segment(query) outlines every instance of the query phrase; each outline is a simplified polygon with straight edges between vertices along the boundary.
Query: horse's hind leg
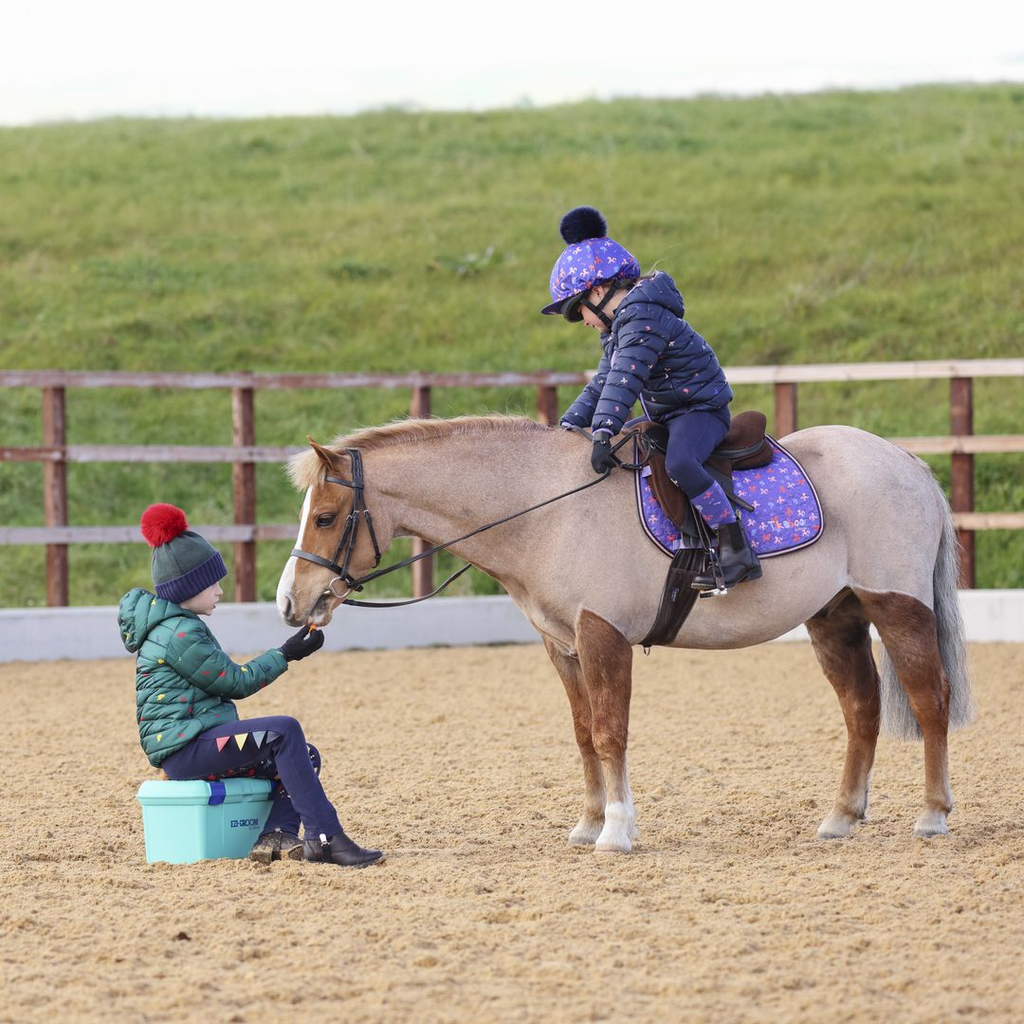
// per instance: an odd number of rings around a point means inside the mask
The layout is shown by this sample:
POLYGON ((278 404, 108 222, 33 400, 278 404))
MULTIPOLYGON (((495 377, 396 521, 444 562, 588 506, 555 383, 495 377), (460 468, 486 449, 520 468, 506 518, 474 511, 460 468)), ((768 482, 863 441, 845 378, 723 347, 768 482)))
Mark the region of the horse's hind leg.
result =
POLYGON ((624 636, 604 619, 584 609, 576 621, 576 637, 577 651, 591 711, 591 730, 592 742, 603 769, 606 793, 603 828, 596 842, 596 850, 603 852, 630 852, 636 829, 636 814, 629 785, 627 759, 628 726, 631 691, 632 648, 624 636))
POLYGON ((544 641, 545 648, 563 683, 570 704, 575 735, 583 763, 585 791, 582 815, 568 837, 569 845, 593 845, 604 827, 605 785, 601 763, 593 744, 590 703, 583 680, 582 671, 578 658, 564 652, 545 636, 544 641))
POLYGON ((826 676, 837 694, 847 727, 847 747, 843 772, 834 807, 817 830, 820 838, 843 838, 849 836, 855 825, 866 817, 871 769, 875 754, 880 722, 880 683, 871 650, 868 619, 857 598, 851 594, 828 612, 821 612, 806 623, 815 653, 826 676))
POLYGON ((914 836, 927 837, 947 834, 946 817, 954 809, 948 767, 948 739, 950 687, 943 668, 938 643, 935 615, 930 608, 912 596, 896 593, 860 592, 859 597, 877 630, 908 699, 924 740, 925 777, 925 806, 914 827, 914 836))

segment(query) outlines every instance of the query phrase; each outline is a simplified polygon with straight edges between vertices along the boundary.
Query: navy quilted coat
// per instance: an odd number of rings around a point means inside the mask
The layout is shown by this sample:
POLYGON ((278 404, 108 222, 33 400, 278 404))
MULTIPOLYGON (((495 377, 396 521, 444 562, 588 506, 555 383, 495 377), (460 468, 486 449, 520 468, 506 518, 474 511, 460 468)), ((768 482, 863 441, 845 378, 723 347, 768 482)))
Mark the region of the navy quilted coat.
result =
POLYGON ((261 689, 287 670, 287 662, 280 649, 271 649, 241 666, 231 660, 223 651, 208 627, 193 613, 142 588, 135 588, 120 600, 118 619, 123 643, 130 652, 136 653, 137 718, 142 746, 154 767, 209 728, 236 720, 239 716, 231 699, 242 699, 261 689))
POLYGON ((661 423, 684 411, 717 409, 727 406, 734 396, 713 349, 684 319, 684 301, 671 276, 657 271, 652 277, 641 280, 620 303, 613 318, 609 333, 602 335, 603 355, 596 375, 562 417, 563 422, 618 434, 639 397, 647 416, 661 423))

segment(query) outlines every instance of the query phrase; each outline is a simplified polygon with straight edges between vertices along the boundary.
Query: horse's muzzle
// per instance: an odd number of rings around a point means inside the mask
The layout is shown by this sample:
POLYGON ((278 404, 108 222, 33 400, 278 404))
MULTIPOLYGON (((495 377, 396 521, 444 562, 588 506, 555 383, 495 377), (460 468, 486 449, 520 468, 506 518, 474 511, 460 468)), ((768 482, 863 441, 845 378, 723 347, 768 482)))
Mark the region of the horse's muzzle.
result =
POLYGON ((302 624, 294 615, 293 610, 293 605, 290 597, 284 597, 278 601, 278 609, 280 617, 285 624, 291 626, 298 626, 302 624))

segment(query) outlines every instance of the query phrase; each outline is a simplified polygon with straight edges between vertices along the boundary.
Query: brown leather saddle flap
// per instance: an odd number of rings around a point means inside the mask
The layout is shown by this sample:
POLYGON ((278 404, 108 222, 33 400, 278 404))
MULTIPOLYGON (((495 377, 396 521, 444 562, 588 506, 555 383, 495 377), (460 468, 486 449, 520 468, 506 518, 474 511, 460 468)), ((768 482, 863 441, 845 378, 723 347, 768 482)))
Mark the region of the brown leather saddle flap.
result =
MULTIPOLYGON (((705 465, 728 476, 735 469, 757 468, 768 464, 772 460, 773 449, 766 435, 767 420, 764 413, 754 410, 748 410, 738 414, 732 419, 729 431, 720 446, 713 453, 705 465)), ((636 428, 651 438, 640 442, 649 451, 648 464, 651 470, 649 481, 654 494, 666 515, 679 527, 686 521, 689 499, 670 479, 665 466, 664 443, 667 438, 667 428, 659 424, 646 422, 638 424, 636 428)))

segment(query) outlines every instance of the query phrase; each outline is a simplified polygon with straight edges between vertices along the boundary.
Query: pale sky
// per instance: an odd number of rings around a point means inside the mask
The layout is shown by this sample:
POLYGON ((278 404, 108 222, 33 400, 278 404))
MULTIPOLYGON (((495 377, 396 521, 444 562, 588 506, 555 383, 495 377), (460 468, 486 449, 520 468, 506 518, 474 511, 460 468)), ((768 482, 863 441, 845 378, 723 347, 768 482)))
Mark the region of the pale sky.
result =
POLYGON ((925 82, 1024 82, 1024 4, 1017 0, 842 2, 831 0, 703 0, 623 0, 573 4, 517 0, 504 4, 459 0, 424 2, 356 0, 247 0, 5 0, 0 6, 0 126, 115 115, 244 117, 266 115, 346 113, 392 105, 429 109, 478 109, 529 102, 536 105, 623 96, 687 97, 702 92, 737 94, 814 91, 825 88, 885 88, 925 82))

